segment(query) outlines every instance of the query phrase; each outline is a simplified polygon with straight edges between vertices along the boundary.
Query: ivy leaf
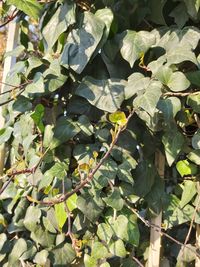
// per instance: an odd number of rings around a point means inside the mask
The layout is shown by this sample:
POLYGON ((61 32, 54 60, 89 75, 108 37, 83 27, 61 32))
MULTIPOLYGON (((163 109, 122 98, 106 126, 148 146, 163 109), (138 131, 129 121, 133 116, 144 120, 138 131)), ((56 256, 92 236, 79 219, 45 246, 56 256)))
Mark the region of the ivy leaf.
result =
POLYGON ((8 260, 10 266, 16 265, 15 264, 19 259, 22 254, 27 250, 27 245, 26 241, 22 238, 21 238, 17 240, 12 250, 9 255, 8 260))
POLYGON ((26 212, 25 219, 24 217, 24 222, 23 222, 25 227, 31 232, 35 230, 37 226, 37 223, 39 223, 41 215, 41 210, 35 206, 29 206, 26 212))
POLYGON ((51 249, 50 256, 51 257, 49 257, 54 267, 55 266, 66 266, 66 264, 71 263, 74 259, 76 255, 75 256, 75 252, 72 247, 71 244, 64 242, 59 245, 52 250, 51 249))
POLYGON ((41 11, 42 7, 36 0, 8 0, 5 2, 9 5, 13 5, 17 7, 16 8, 22 11, 29 16, 35 19, 38 19, 39 16, 41 11))
POLYGON ((43 117, 44 117, 44 113, 45 109, 43 105, 42 104, 38 104, 35 108, 34 112, 32 113, 31 117, 34 121, 36 125, 43 134, 44 131, 44 125, 42 121, 43 117))
POLYGON ((188 159, 193 162, 197 165, 200 165, 200 149, 192 151, 187 155, 187 157, 188 159))
POLYGON ((114 189, 112 193, 109 195, 107 196, 109 197, 103 198, 103 199, 107 205, 113 208, 113 209, 120 210, 122 209, 124 205, 124 201, 121 197, 120 192, 118 189, 114 189))
POLYGON ((43 250, 40 251, 36 253, 36 254, 33 260, 35 264, 36 263, 41 265, 45 265, 48 257, 49 253, 48 251, 43 249, 43 250))
POLYGON ((131 74, 128 78, 128 82, 126 86, 125 87, 125 99, 128 99, 135 95, 139 93, 139 91, 143 90, 147 88, 150 82, 150 78, 148 77, 144 77, 144 75, 138 72, 131 74))
POLYGON ((190 202, 197 192, 196 185, 197 184, 193 181, 186 180, 185 182, 184 180, 184 186, 181 198, 181 200, 179 204, 180 208, 182 208, 187 204, 190 202))
POLYGON ((194 149, 200 149, 200 129, 198 130, 197 131, 193 136, 192 139, 192 145, 194 149))
POLYGON ((157 107, 158 109, 162 111, 164 118, 167 122, 172 121, 173 119, 176 115, 181 109, 181 101, 176 97, 170 97, 166 99, 163 99, 159 100, 157 107))
POLYGON ((97 47, 102 38, 105 25, 101 20, 90 12, 84 12, 82 26, 78 29, 74 29, 70 32, 65 46, 61 56, 61 65, 68 69, 70 67, 76 72, 80 74, 84 69, 97 47))
POLYGON ((133 188, 135 195, 142 197, 143 196, 150 192, 151 188, 153 185, 156 173, 155 170, 154 166, 148 161, 143 161, 141 162, 140 162, 134 171, 133 177, 135 177, 134 182, 133 188))
POLYGON ((81 210, 84 215, 92 222, 94 222, 100 215, 104 207, 104 205, 101 199, 96 197, 93 197, 93 198, 88 194, 87 194, 83 196, 78 196, 77 201, 77 206, 79 210, 81 210))
POLYGON ((25 89, 27 93, 32 93, 30 94, 39 93, 44 93, 45 89, 44 91, 44 79, 42 75, 42 73, 37 72, 34 77, 32 82, 26 86, 26 89, 25 89))
POLYGON ((190 163, 186 160, 181 160, 183 161, 178 161, 176 165, 176 167, 182 178, 183 177, 187 175, 193 175, 197 174, 198 169, 196 165, 192 163, 190 163))
POLYGON ((112 254, 121 258, 124 258, 125 257, 127 253, 125 248, 124 243, 121 239, 116 240, 118 241, 114 241, 109 245, 109 249, 112 254))
POLYGON ((189 81, 183 73, 178 71, 174 72, 168 67, 164 66, 161 68, 160 68, 156 74, 156 77, 165 85, 169 87, 172 91, 177 92, 186 90, 190 85, 190 83, 189 81))
POLYGON ((184 145, 185 140, 183 136, 180 132, 174 130, 172 131, 168 131, 163 135, 162 140, 163 143, 165 148, 165 152, 168 164, 171 166, 175 160, 181 150, 183 145, 184 145))
POLYGON ((57 220, 60 231, 62 230, 62 228, 64 225, 67 219, 67 211, 66 211, 64 202, 60 203, 55 205, 55 212, 56 220, 57 220))
POLYGON ((98 80, 91 78, 93 77, 86 76, 82 81, 82 82, 79 86, 76 91, 76 95, 78 95, 84 97, 91 104, 102 110, 107 111, 112 113, 119 109, 124 99, 124 91, 125 81, 123 80, 118 79, 98 80))
POLYGON ((121 44, 121 49, 120 51, 122 56, 125 60, 129 62, 129 63, 132 68, 135 62, 135 61, 141 57, 141 54, 145 54, 148 49, 155 43, 155 35, 149 32, 145 31, 141 31, 137 32, 136 31, 126 30, 128 31, 122 33, 121 44))
POLYGON ((113 226, 108 225, 110 224, 104 223, 102 223, 98 225, 97 234, 98 236, 101 240, 107 242, 105 243, 109 243, 114 233, 114 231, 112 227, 113 226))
POLYGON ((136 108, 140 107, 141 108, 148 112, 151 116, 154 116, 157 104, 161 95, 161 88, 162 86, 160 82, 156 81, 152 81, 149 85, 144 94, 138 96, 134 99, 133 104, 136 108))
POLYGON ((8 141, 11 136, 12 132, 13 132, 13 128, 11 127, 6 127, 8 128, 4 128, 0 129, 0 144, 2 144, 8 141))
POLYGON ((67 30, 68 26, 74 24, 76 20, 75 19, 75 7, 74 3, 65 2, 65 3, 59 6, 51 18, 43 29, 42 32, 46 45, 47 51, 49 51, 53 46, 58 39, 58 38, 61 34, 67 30))
POLYGON ((58 119, 55 127, 53 130, 54 132, 53 139, 50 146, 51 148, 52 149, 58 146, 64 142, 66 142, 80 132, 80 129, 77 124, 70 120, 65 117, 62 117, 58 119))

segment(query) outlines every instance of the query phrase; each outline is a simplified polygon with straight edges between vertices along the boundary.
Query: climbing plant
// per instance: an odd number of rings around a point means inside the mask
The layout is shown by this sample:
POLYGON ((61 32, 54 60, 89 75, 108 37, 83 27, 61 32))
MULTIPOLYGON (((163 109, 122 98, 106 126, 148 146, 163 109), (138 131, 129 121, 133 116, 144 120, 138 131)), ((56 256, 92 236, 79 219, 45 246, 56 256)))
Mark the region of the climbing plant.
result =
POLYGON ((18 45, 14 50, 6 53, 3 58, 11 56, 17 57, 17 62, 7 75, 0 101, 5 119, 5 127, 0 130, 0 144, 5 144, 5 166, 0 193, 0 265, 4 267, 11 266, 74 266, 79 263, 87 267, 106 267, 113 266, 126 267, 143 266, 148 259, 149 233, 152 226, 150 220, 162 211, 164 220, 158 231, 162 231, 162 241, 161 266, 191 266, 199 255, 198 245, 195 240, 195 225, 200 223, 199 203, 200 125, 199 117, 200 109, 200 69, 199 42, 200 38, 199 21, 200 0, 95 0, 56 0, 49 1, 23 0, 7 0, 2 3, 1 18, 2 27, 8 25, 14 18, 20 25, 18 45), (155 162, 155 155, 159 150, 166 158, 164 179, 160 177, 155 162))

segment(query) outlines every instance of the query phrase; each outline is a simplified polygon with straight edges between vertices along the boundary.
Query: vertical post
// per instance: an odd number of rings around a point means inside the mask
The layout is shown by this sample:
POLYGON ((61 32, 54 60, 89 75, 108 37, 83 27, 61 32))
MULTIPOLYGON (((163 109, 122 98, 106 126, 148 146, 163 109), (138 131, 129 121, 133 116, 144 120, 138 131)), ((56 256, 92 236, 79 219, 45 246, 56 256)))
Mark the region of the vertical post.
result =
MULTIPOLYGON (((196 224, 196 248, 198 252, 200 249, 200 224, 196 224)), ((200 259, 197 255, 195 261, 195 267, 199 267, 200 265, 200 259)), ((200 195, 200 182, 197 182, 197 190, 199 197, 200 195)), ((199 212, 200 209, 198 207, 197 211, 199 212)))
MULTIPOLYGON (((150 237, 149 257, 148 260, 148 267, 159 267, 160 265, 160 260, 161 240, 161 236, 160 232, 153 228, 151 228, 150 237)), ((165 157, 164 156, 160 151, 156 151, 155 158, 155 164, 158 171, 159 176, 162 178, 164 178, 165 161, 165 157)), ((161 229, 162 219, 162 210, 159 215, 151 220, 151 223, 160 227, 161 229)))
MULTIPOLYGON (((11 51, 17 46, 18 37, 19 29, 19 25, 15 21, 11 21, 8 25, 7 42, 6 48, 6 52, 11 51)), ((14 65, 16 62, 16 58, 15 58, 11 56, 6 58, 4 62, 3 72, 1 88, 0 89, 0 93, 3 93, 5 90, 5 85, 3 84, 6 80, 6 77, 8 73, 14 65)), ((0 175, 4 174, 3 173, 5 157, 5 147, 6 146, 2 145, 0 147, 0 175)), ((0 129, 4 127, 5 120, 4 119, 2 112, 2 107, 0 107, 0 129)))

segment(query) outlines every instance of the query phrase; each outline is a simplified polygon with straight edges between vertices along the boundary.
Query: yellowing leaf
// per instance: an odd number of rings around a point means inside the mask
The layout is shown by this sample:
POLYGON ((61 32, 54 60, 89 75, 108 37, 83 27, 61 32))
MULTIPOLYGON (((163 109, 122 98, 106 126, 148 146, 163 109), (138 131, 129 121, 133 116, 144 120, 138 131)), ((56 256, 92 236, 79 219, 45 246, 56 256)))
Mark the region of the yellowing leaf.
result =
POLYGON ((127 123, 127 119, 125 113, 123 112, 117 111, 114 113, 109 115, 109 120, 113 123, 117 124, 121 126, 123 126, 127 123))
POLYGON ((98 157, 98 152, 94 151, 93 153, 93 157, 96 158, 98 157))
POLYGON ((27 199, 31 202, 39 204, 39 201, 35 199, 30 196, 27 196, 27 199))
POLYGON ((90 168, 89 165, 90 164, 84 163, 80 165, 79 164, 79 169, 80 171, 84 171, 84 172, 88 173, 90 168))

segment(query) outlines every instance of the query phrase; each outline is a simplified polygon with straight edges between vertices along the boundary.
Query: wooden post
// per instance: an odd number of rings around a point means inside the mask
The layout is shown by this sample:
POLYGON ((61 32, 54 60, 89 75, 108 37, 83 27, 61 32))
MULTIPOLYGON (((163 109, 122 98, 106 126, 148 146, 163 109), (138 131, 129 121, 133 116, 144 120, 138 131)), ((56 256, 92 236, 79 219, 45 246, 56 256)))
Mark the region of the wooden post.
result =
MULTIPOLYGON (((160 260, 161 240, 161 235, 159 231, 157 231, 153 228, 151 228, 150 237, 149 257, 148 260, 148 267, 159 267, 160 265, 160 260)), ((157 151, 155 155, 155 164, 157 168, 159 175, 162 178, 164 178, 165 161, 165 157, 164 156, 160 151, 157 151)), ((159 215, 151 220, 151 223, 160 227, 161 229, 162 219, 162 210, 159 215)))
MULTIPOLYGON (((17 46, 18 37, 19 29, 19 25, 15 21, 11 21, 8 25, 7 43, 6 48, 6 52, 11 51, 17 46)), ((5 90, 5 86, 6 85, 2 84, 6 81, 6 77, 8 73, 14 65, 16 62, 16 58, 12 57, 6 57, 4 64, 2 80, 3 83, 2 82, 0 89, 0 93, 3 93, 5 90)), ((2 145, 0 147, 0 177, 3 173, 5 157, 5 147, 6 146, 2 145)), ((5 120, 2 114, 2 107, 0 107, 0 129, 4 127, 5 120)))

